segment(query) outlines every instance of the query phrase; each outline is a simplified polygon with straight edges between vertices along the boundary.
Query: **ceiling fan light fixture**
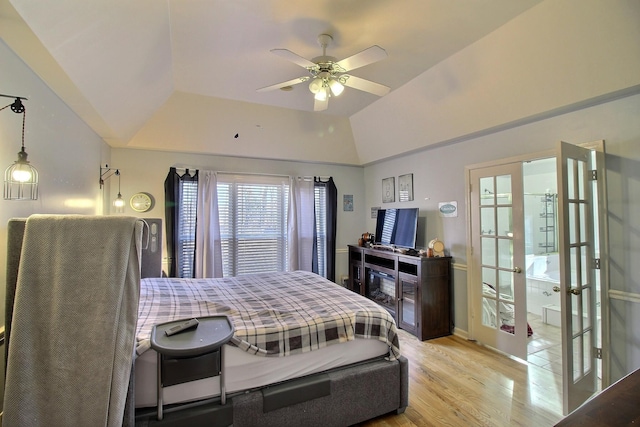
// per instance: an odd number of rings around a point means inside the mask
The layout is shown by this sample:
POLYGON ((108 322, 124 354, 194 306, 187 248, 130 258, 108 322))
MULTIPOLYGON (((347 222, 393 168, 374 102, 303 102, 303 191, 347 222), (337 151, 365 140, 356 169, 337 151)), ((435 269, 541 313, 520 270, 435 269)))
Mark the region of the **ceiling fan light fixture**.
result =
POLYGON ((329 98, 341 95, 346 86, 376 95, 381 96, 385 95, 390 91, 389 87, 345 73, 381 60, 387 57, 387 52, 376 44, 360 52, 338 61, 334 56, 327 56, 326 48, 333 39, 330 34, 320 34, 317 39, 322 49, 322 55, 308 60, 286 49, 272 49, 271 52, 305 69, 310 74, 277 84, 258 89, 259 93, 277 89, 287 89, 296 84, 306 82, 310 91, 314 96, 314 111, 322 111, 327 109, 329 98))
POLYGON ((323 80, 318 77, 313 79, 309 85, 309 89, 311 93, 316 94, 323 89, 323 80))
POLYGON ((332 93, 334 96, 338 96, 342 93, 344 89, 344 85, 339 82, 338 80, 334 79, 330 79, 328 83, 332 93))

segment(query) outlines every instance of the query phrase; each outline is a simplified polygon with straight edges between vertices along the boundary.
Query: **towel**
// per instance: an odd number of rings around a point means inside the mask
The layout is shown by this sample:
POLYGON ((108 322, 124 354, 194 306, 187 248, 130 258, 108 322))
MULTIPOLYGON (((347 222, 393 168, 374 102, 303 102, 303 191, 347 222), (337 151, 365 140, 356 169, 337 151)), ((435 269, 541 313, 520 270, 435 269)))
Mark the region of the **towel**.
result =
POLYGON ((18 273, 7 365, 3 421, 3 426, 120 426, 122 422, 133 357, 139 293, 142 222, 132 217, 83 216, 79 215, 33 215, 27 219, 18 273))

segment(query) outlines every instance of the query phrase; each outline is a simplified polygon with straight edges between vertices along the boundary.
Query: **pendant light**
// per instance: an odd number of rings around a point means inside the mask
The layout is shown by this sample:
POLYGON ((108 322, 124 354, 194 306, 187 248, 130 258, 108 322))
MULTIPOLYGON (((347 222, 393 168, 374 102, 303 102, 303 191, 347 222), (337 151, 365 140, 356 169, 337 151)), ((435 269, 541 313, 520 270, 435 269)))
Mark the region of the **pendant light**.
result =
POLYGON ((115 173, 118 177, 118 194, 116 198, 113 203, 115 210, 116 213, 123 213, 125 204, 124 200, 122 197, 120 189, 120 173, 118 169, 117 169, 115 173))
POLYGON ((125 202, 121 194, 121 181, 120 183, 121 175, 119 169, 115 169, 111 168, 106 164, 104 168, 100 166, 100 176, 99 180, 100 188, 102 189, 107 179, 113 176, 118 176, 118 193, 116 198, 114 199, 113 204, 116 213, 123 213, 124 211, 125 202))
POLYGON ((32 166, 27 159, 27 153, 25 150, 24 141, 26 114, 26 109, 22 103, 26 98, 0 94, 1 97, 16 98, 13 103, 1 108, 0 111, 10 107, 14 113, 23 115, 22 128, 22 141, 21 150, 18 154, 18 159, 6 169, 4 180, 4 200, 37 200, 38 196, 38 173, 35 167, 32 166))

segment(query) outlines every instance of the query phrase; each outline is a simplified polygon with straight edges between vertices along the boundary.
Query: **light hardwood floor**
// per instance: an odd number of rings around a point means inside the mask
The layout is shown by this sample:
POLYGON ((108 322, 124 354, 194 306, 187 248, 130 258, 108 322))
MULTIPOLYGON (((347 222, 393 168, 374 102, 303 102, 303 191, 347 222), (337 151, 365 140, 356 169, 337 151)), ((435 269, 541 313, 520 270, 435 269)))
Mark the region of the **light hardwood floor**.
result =
POLYGON ((520 361, 456 336, 452 336, 421 342, 415 337, 400 330, 400 351, 409 359, 409 405, 404 414, 386 416, 361 424, 361 427, 416 426, 552 426, 562 418, 561 385, 557 375, 547 369, 520 361))

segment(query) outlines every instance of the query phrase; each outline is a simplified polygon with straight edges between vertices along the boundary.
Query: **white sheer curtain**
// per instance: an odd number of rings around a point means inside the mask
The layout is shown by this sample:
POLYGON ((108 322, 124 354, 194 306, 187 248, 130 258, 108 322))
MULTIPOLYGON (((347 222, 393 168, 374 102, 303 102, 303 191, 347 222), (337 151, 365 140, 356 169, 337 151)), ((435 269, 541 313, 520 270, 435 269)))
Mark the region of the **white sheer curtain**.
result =
POLYGON ((290 179, 290 196, 288 218, 288 235, 289 271, 299 270, 312 271, 315 223, 314 183, 313 180, 308 180, 294 177, 290 179))
POLYGON ((218 206, 217 195, 217 176, 215 172, 200 170, 198 182, 196 241, 195 250, 195 278, 223 277, 222 255, 218 206))

